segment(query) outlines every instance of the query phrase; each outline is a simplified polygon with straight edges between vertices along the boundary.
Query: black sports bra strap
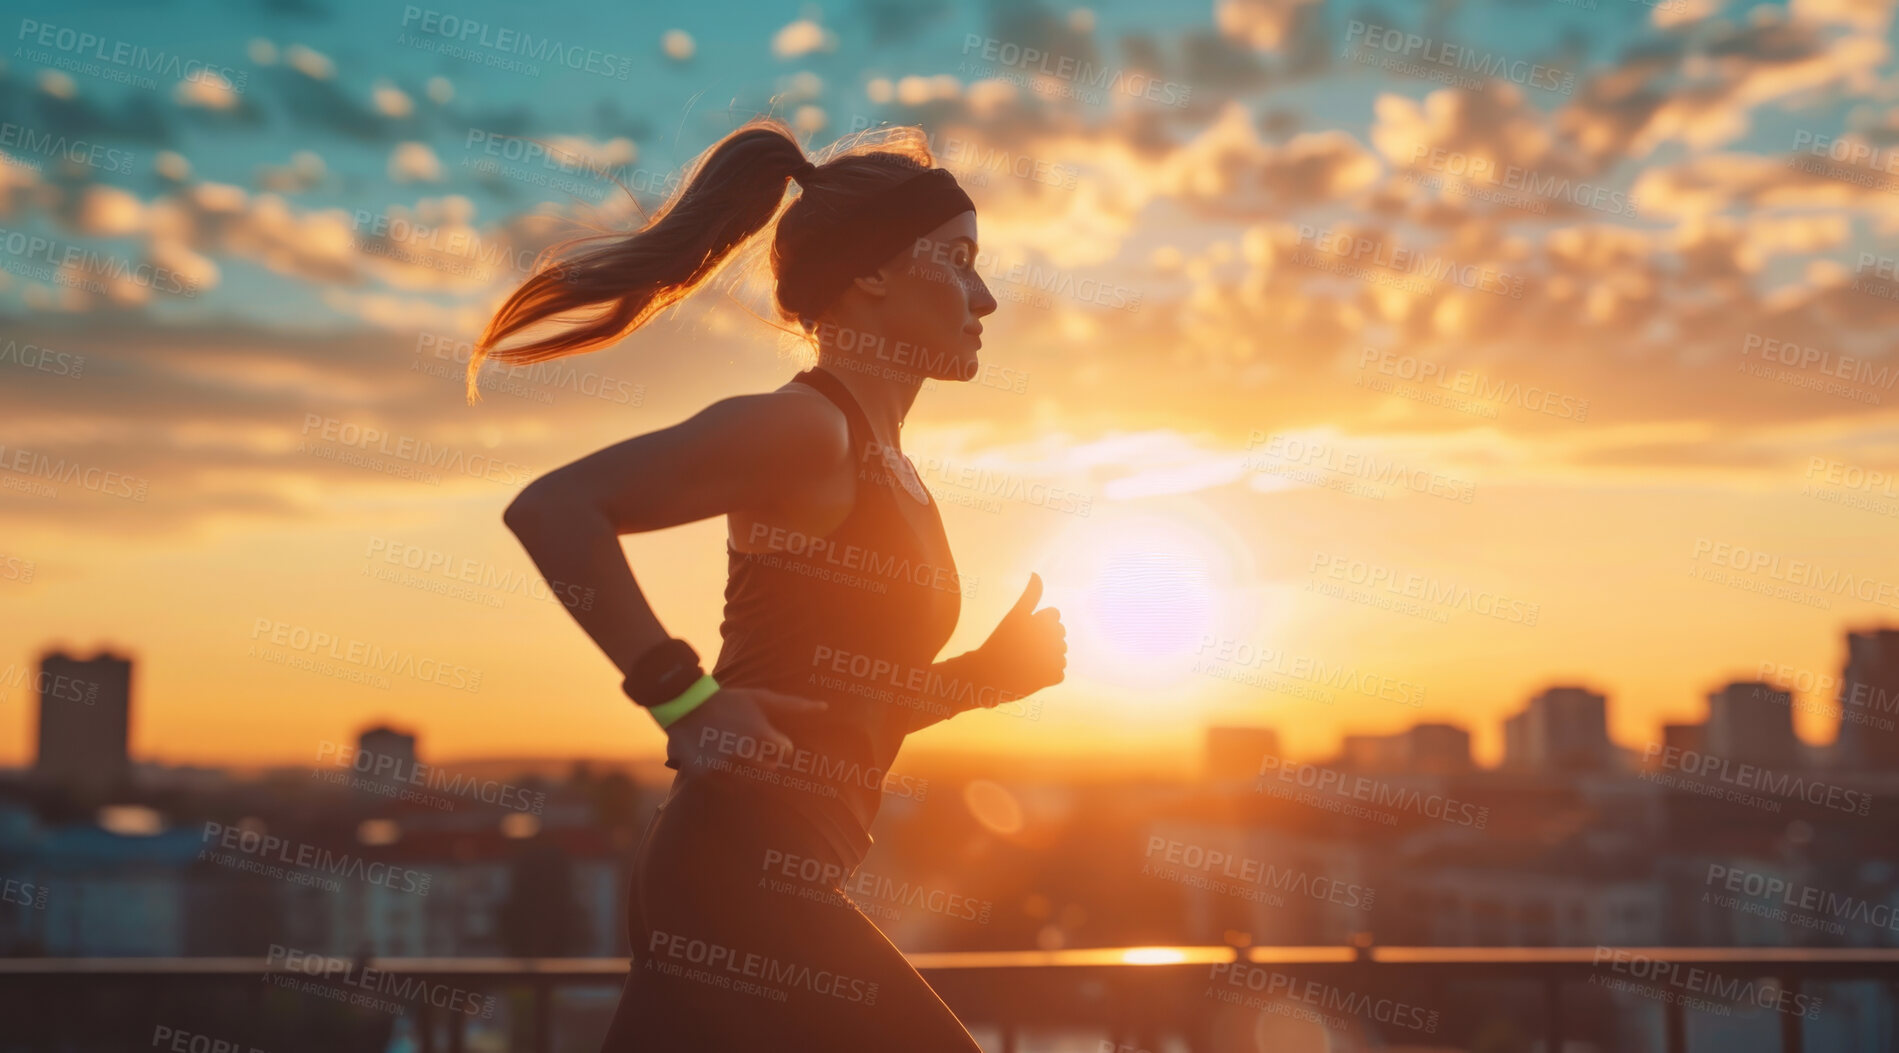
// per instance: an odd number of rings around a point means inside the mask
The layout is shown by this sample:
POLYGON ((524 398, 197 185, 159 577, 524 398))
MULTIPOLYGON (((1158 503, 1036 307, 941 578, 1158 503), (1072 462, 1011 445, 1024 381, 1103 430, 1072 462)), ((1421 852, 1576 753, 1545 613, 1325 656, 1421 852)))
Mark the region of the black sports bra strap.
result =
POLYGON ((861 407, 845 385, 832 374, 821 367, 815 366, 796 375, 793 379, 815 388, 832 400, 846 416, 852 439, 853 454, 862 462, 866 457, 869 444, 874 441, 874 434, 861 407))

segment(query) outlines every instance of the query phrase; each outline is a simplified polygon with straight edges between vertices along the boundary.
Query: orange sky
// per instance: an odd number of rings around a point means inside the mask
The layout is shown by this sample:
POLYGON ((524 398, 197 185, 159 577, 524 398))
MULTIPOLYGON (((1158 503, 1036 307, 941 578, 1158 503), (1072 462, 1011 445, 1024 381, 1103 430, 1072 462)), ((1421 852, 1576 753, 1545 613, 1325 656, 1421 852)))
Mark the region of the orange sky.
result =
MULTIPOLYGON (((1035 569, 1071 631, 1070 679, 1045 693, 1036 719, 972 713, 918 737, 910 745, 1074 752, 1194 749, 1206 722, 1266 722, 1299 754, 1331 749, 1344 731, 1393 731, 1421 718, 1467 725, 1484 760, 1498 756, 1498 722, 1544 685, 1577 680, 1610 694, 1614 736, 1639 748, 1664 720, 1697 719, 1705 692, 1768 661, 1833 675, 1843 659, 1842 626, 1874 623, 1892 608, 1832 594, 1828 610, 1695 579, 1690 569, 1714 566, 1714 544, 1737 544, 1839 568, 1869 582, 1899 581, 1888 519, 1799 494, 1806 461, 1793 441, 1767 447, 1752 470, 1579 464, 1563 443, 1612 445, 1624 430, 1605 391, 1592 421, 1512 432, 1521 409, 1470 425, 1441 410, 1436 433, 1406 431, 1428 409, 1403 400, 1383 436, 1317 439, 1432 469, 1452 497, 1387 490, 1380 498, 1274 475, 1275 455, 1303 449, 1284 438, 1245 449, 1258 416, 1210 402, 1082 438, 1065 407, 1104 398, 1096 391, 947 389, 922 396, 904 441, 938 498, 962 573, 978 580, 946 655, 978 644, 1035 569), (1440 617, 1378 609, 1311 590, 1314 563, 1352 575, 1353 563, 1536 605, 1535 626, 1439 604, 1440 617), (1193 671, 1204 638, 1207 657, 1241 663, 1263 648, 1282 672, 1340 665, 1385 679, 1387 697, 1290 679, 1303 690, 1270 692, 1193 671), (986 504, 959 473, 979 461, 958 444, 988 449, 984 464, 1086 497, 986 504)), ((565 614, 526 585, 534 570, 498 518, 514 487, 472 478, 425 486, 325 461, 319 478, 282 450, 265 489, 304 504, 300 521, 228 510, 167 533, 114 537, 112 518, 134 503, 66 489, 45 503, 89 501, 92 529, 26 522, 11 530, 10 548, 35 561, 33 581, 4 584, 9 663, 24 667, 41 644, 118 645, 138 653, 134 753, 173 762, 298 763, 373 720, 419 727, 427 756, 633 754, 658 750, 659 731, 618 694, 616 673, 565 614), (396 674, 386 689, 271 663, 251 653, 307 630, 480 673, 474 692, 396 674), (458 598, 370 576, 392 554, 438 553, 499 583, 458 598)), ((570 457, 681 416, 719 390, 757 390, 794 369, 755 340, 752 358, 702 375, 667 401, 564 416, 492 396, 466 418, 499 417, 498 450, 519 433, 570 457)), ((626 541, 635 571, 668 627, 709 655, 717 647, 723 525, 710 521, 626 541)), ((1349 417, 1381 406, 1340 370, 1341 382, 1305 381, 1307 415, 1349 417)), ((23 690, 0 709, 0 758, 27 761, 34 724, 23 690)), ((1341 452, 1312 460, 1317 479, 1366 482, 1341 452)), ((1810 742, 1831 739, 1830 721, 1802 712, 1798 728, 1810 742)), ((1294 421, 1273 435, 1320 434, 1294 421)))

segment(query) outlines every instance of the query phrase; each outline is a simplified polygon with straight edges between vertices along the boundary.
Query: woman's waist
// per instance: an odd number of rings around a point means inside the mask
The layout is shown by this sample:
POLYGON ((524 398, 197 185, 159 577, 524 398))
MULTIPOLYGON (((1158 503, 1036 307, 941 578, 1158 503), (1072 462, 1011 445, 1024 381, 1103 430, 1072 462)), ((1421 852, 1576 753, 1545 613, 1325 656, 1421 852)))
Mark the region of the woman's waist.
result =
POLYGON ((767 772, 750 765, 694 765, 680 769, 660 811, 692 816, 692 821, 723 830, 726 837, 744 839, 748 830, 768 842, 768 851, 823 855, 847 875, 860 865, 874 842, 868 829, 876 809, 862 815, 861 798, 789 770, 767 772))

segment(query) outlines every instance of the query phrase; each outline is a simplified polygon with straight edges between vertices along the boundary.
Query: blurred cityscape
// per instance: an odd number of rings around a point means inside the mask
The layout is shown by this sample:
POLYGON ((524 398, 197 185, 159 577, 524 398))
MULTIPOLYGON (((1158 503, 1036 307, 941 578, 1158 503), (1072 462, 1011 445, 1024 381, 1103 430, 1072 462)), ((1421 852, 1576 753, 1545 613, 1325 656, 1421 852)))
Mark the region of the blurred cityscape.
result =
MULTIPOLYGON (((1609 698, 1581 684, 1550 685, 1505 722, 1502 765, 1475 766, 1466 728, 1425 722, 1393 735, 1348 735, 1335 758, 1283 757, 1272 726, 1210 728, 1199 778, 1037 772, 1031 765, 919 762, 889 775, 873 852, 846 891, 906 953, 1142 946, 1899 947, 1899 826, 1899 628, 1848 632, 1844 669, 1809 685, 1734 681, 1709 693, 1702 723, 1664 725, 1648 743, 1618 744, 1607 735, 1609 698), (1834 742, 1809 746, 1793 733, 1794 708, 1821 708, 1839 721, 1834 742)), ((419 736, 388 725, 363 729, 354 741, 314 743, 308 766, 247 773, 136 762, 127 749, 135 707, 133 658, 108 652, 86 657, 45 653, 30 683, 38 713, 37 761, 0 788, 0 951, 4 956, 68 958, 329 955, 351 958, 626 958, 624 903, 629 859, 670 771, 584 762, 430 764, 419 736)), ((1247 674, 1263 689, 1295 683, 1264 666, 1247 674)), ((1890 989, 1858 1007, 1891 1023, 1890 989)))

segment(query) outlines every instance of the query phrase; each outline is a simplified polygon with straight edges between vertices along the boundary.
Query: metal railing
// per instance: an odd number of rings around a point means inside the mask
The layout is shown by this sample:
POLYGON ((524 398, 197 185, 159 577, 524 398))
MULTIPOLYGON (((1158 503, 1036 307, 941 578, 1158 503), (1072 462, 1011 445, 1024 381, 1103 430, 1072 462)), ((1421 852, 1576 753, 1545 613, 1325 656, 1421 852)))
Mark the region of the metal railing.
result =
MULTIPOLYGON (((1791 996, 1821 981, 1878 981, 1890 993, 1899 989, 1899 948, 1850 949, 1647 947, 1293 947, 1163 946, 1034 951, 914 953, 907 956, 968 1025, 999 1029, 1004 1053, 1017 1053, 1023 1027, 1077 1025, 1107 1030, 1117 1045, 1159 1049, 1162 1031, 1185 1034, 1195 1053, 1214 1048, 1205 1004, 1181 993, 1204 988, 1209 966, 1262 966, 1352 991, 1409 992, 1469 981, 1529 984, 1539 989, 1542 1049, 1559 1051, 1575 1031, 1563 1010, 1565 986, 1609 975, 1617 958, 1639 961, 1651 976, 1697 970, 1732 978, 1771 981, 1791 996), (1095 992, 1089 999, 1073 997, 1083 988, 1095 992)), ((626 959, 381 958, 359 964, 405 979, 528 992, 532 1011, 528 1050, 552 1053, 555 991, 575 987, 617 988, 629 969, 626 959)), ((22 990, 41 983, 68 989, 133 982, 187 983, 250 982, 312 974, 265 958, 0 958, 0 985, 22 990)), ((467 1016, 421 1003, 418 1028, 423 1053, 462 1053, 467 1016)), ((1667 1053, 1687 1053, 1683 998, 1666 998, 1661 1003, 1667 1053)), ((1781 1012, 1780 1050, 1804 1053, 1803 1014, 1781 1012)))

